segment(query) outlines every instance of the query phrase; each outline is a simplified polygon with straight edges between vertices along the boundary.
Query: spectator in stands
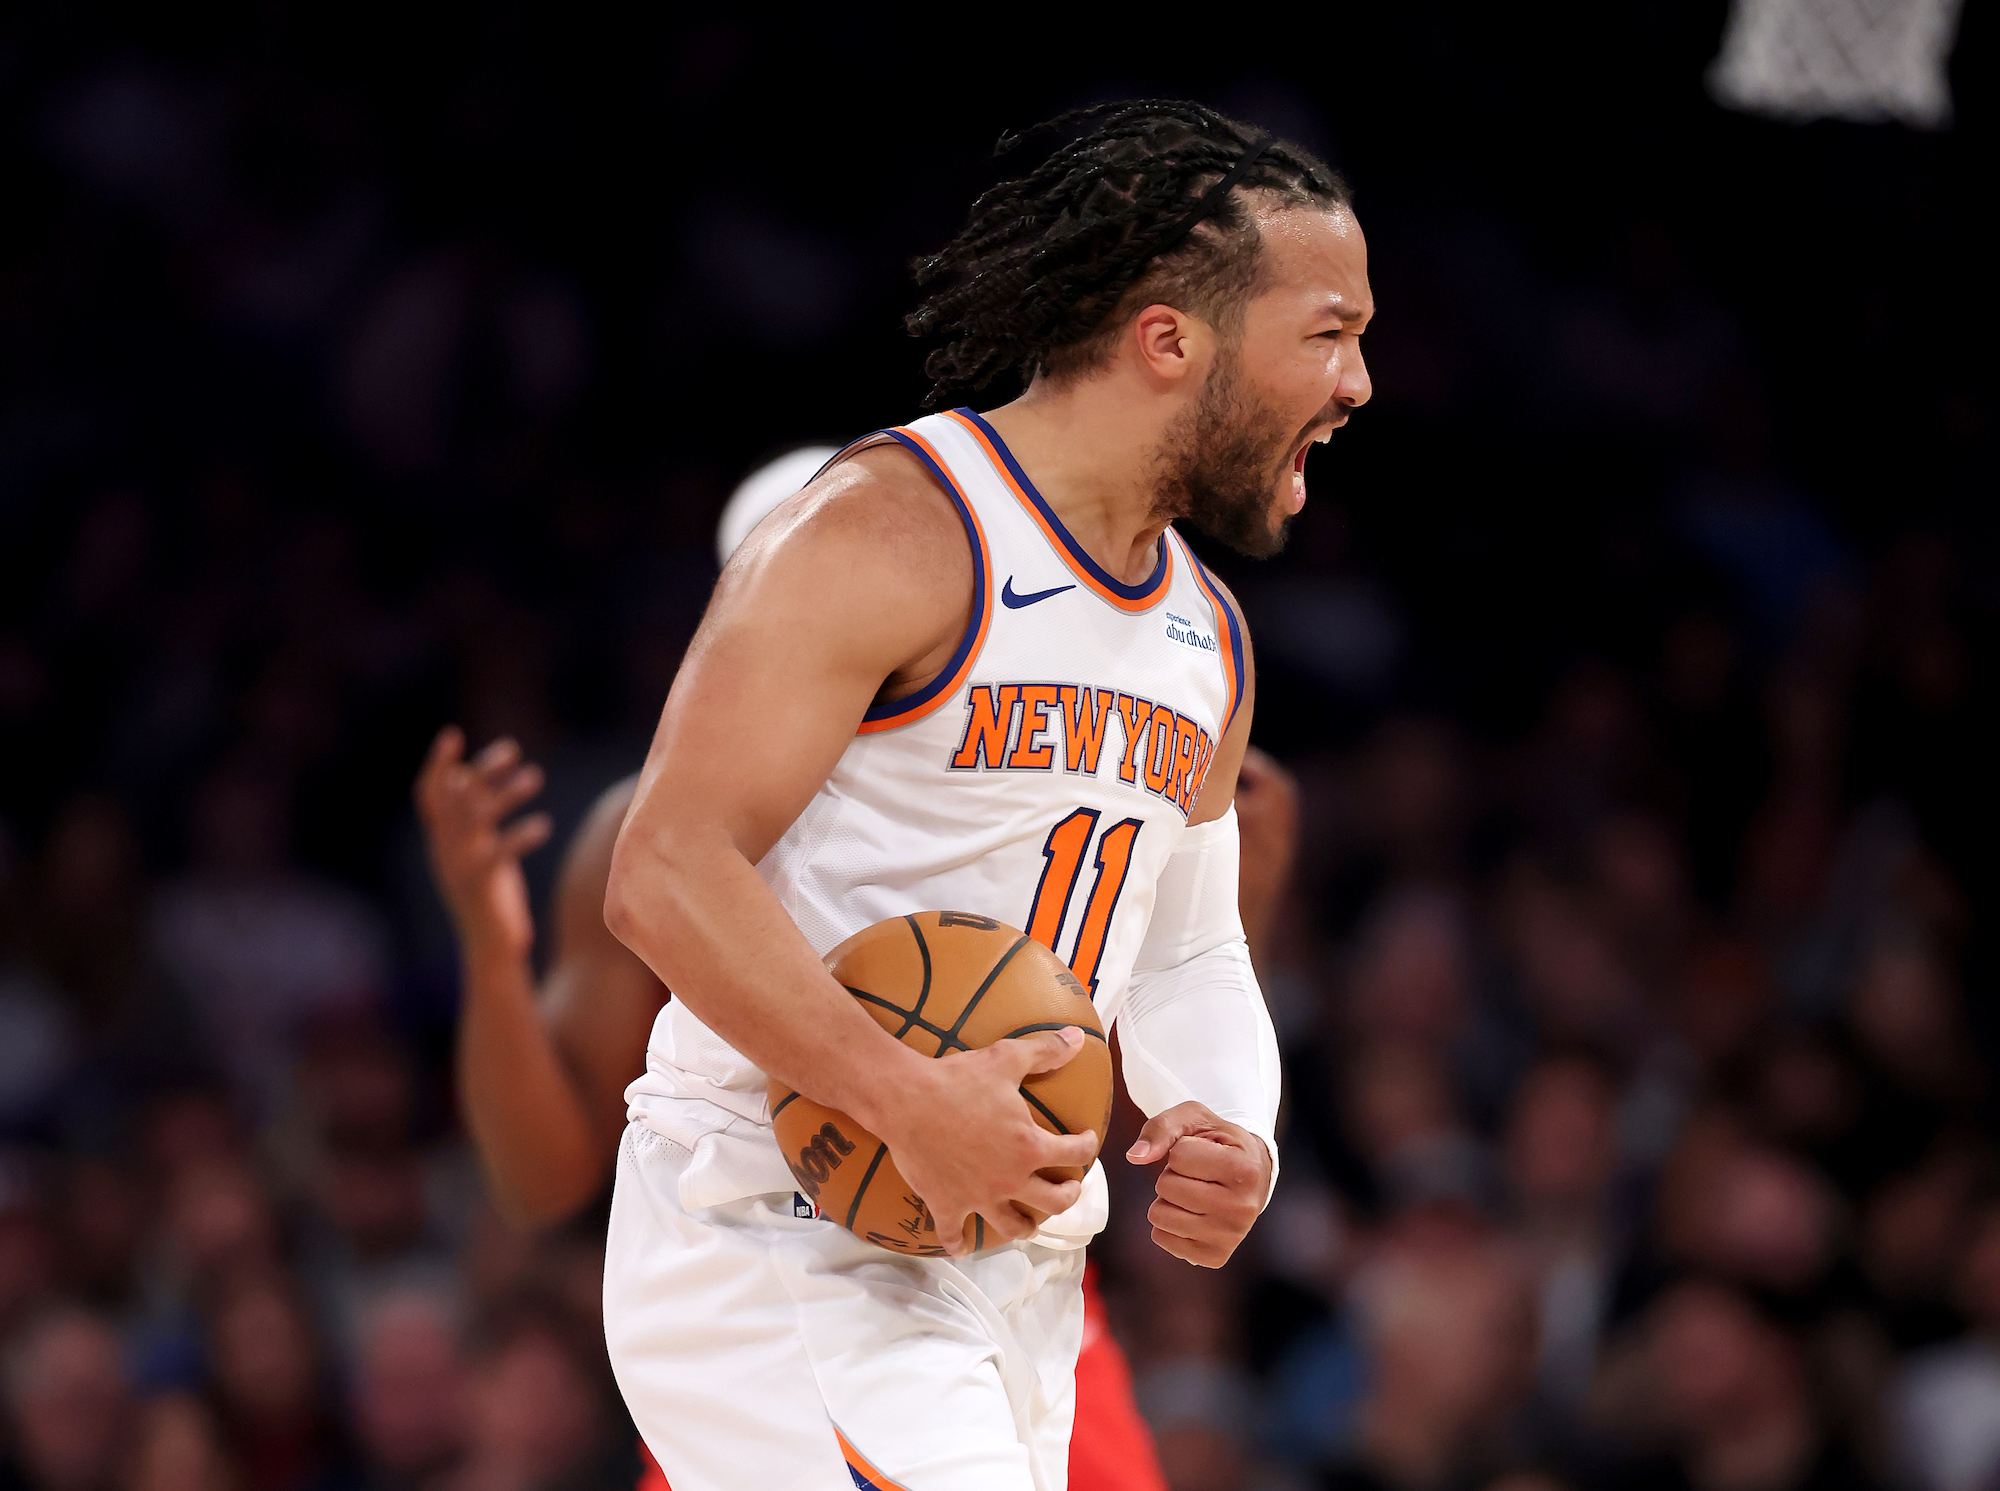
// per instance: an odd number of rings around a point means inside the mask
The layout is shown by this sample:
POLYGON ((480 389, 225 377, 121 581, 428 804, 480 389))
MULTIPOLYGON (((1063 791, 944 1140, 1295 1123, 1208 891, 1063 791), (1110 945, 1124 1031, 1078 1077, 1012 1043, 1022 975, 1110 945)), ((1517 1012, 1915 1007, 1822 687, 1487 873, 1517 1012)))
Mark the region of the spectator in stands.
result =
POLYGON ((79 1308, 56 1306, 18 1332, 1 1365, 11 1444, 11 1461, 0 1461, 0 1485, 18 1491, 113 1491, 129 1439, 131 1404, 119 1338, 100 1317, 79 1308))
POLYGON ((139 1406, 133 1435, 133 1446, 120 1491, 239 1491, 233 1464, 222 1444, 211 1412, 200 1399, 186 1392, 168 1392, 148 1399, 139 1406))
POLYGON ((1735 1288, 1696 1280, 1671 1286, 1650 1308, 1645 1324, 1644 1365, 1653 1425, 1670 1446, 1665 1458, 1630 1468, 1619 1479, 1624 1486, 1694 1491, 1864 1491, 1872 1484, 1850 1453, 1832 1437, 1811 1392, 1805 1359, 1792 1337, 1735 1288))
POLYGON ((369 1491, 414 1491, 458 1463, 467 1442, 466 1377, 455 1307, 436 1295, 405 1291, 377 1299, 362 1320, 350 1401, 369 1491))
POLYGON ((1322 1481, 1332 1491, 1428 1491, 1457 1484, 1500 1459, 1510 1418, 1525 1400, 1533 1380, 1536 1334, 1531 1284, 1519 1260, 1475 1215, 1457 1207, 1419 1207, 1397 1221, 1378 1256, 1356 1277, 1353 1288, 1368 1360, 1368 1391, 1359 1411, 1354 1446, 1322 1481))
POLYGON ((290 783, 269 769, 241 759, 219 768, 197 792, 190 819, 193 861, 190 873, 162 889, 153 911, 152 940, 157 957, 207 1024, 208 1037, 238 1089, 268 1115, 284 1103, 302 1038, 314 1023, 375 1010, 387 984, 387 938, 378 913, 358 896, 300 872, 292 858, 290 783))
POLYGON ((467 1455, 452 1480, 465 1491, 585 1491, 629 1491, 637 1469, 630 1453, 606 1455, 615 1397, 601 1345, 560 1302, 530 1296, 505 1303, 477 1330, 468 1365, 467 1455))
POLYGON ((345 1453, 326 1407, 328 1401, 314 1324, 296 1282, 273 1269, 241 1269, 213 1287, 207 1312, 209 1373, 222 1436, 236 1470, 240 1491, 285 1491, 320 1485, 345 1466, 345 1453))
POLYGON ((1582 1053, 1545 1057, 1522 1078, 1503 1142, 1506 1170, 1514 1201, 1518 1238, 1535 1284, 1539 1318, 1538 1391, 1565 1418, 1580 1412, 1595 1371, 1599 1339, 1605 1324, 1622 1252, 1621 1222, 1612 1212, 1611 1187, 1617 1164, 1616 1085, 1600 1063, 1582 1053))

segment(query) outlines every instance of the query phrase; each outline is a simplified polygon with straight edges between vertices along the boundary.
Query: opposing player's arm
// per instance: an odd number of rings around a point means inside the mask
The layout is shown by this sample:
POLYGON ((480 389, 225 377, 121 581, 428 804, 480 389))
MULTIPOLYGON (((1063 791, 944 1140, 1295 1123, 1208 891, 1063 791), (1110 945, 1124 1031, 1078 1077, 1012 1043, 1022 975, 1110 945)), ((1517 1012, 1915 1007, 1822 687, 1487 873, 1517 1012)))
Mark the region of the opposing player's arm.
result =
POLYGON ((1268 1199, 1278 1164, 1275 1131, 1281 1080, 1275 1034, 1251 963, 1238 905, 1240 850, 1233 798, 1248 745, 1255 676, 1240 616, 1238 630, 1245 640, 1245 690, 1180 842, 1160 877, 1153 911, 1118 1022, 1125 1083, 1149 1121, 1126 1157, 1135 1163, 1165 1162, 1148 1215, 1155 1243, 1174 1256, 1217 1268, 1234 1252, 1268 1199))
POLYGON ((1234 799, 1241 848, 1238 905, 1252 959, 1264 968, 1268 945, 1291 878, 1297 854, 1299 823, 1298 790, 1295 778, 1283 765, 1253 745, 1245 751, 1238 774, 1234 799))
POLYGON ((548 1038, 570 1080, 596 1163, 573 1173, 521 1175, 521 1189, 533 1185, 536 1205, 551 1217, 569 1214, 595 1196, 611 1163, 626 1122, 625 1088, 643 1071, 648 1033, 669 992, 643 961, 613 936, 604 922, 603 907, 616 838, 637 786, 636 777, 623 780, 603 792, 570 844, 555 887, 550 965, 541 987, 540 1010, 548 1038))
POLYGON ((892 1038, 832 979, 755 868, 829 776, 872 702, 920 688, 951 656, 968 622, 973 591, 971 548, 954 507, 913 455, 891 445, 865 451, 830 470, 763 523, 726 569, 670 695, 612 860, 605 921, 709 1027, 773 1077, 851 1116, 882 1138, 955 1249, 964 1217, 976 1210, 1005 1237, 1026 1236, 1034 1226, 1013 1202, 1054 1214, 1076 1199, 1078 1183, 1041 1180, 1036 1170, 1087 1162, 1094 1138, 1045 1134, 1017 1096, 1021 1077, 1065 1061, 1081 1038, 1055 1032, 931 1061, 892 1038))
POLYGON ((449 726, 438 735, 414 790, 434 874, 453 920, 461 955, 461 1015, 455 1062, 460 1104, 497 1204, 509 1219, 523 1225, 546 1224, 569 1215, 595 1195, 614 1152, 623 1117, 622 1088, 641 1067, 648 1024, 666 994, 651 972, 604 929, 601 911, 611 846, 631 792, 631 782, 609 789, 573 841, 558 879, 554 938, 548 976, 537 990, 530 960, 534 936, 519 859, 547 838, 546 815, 511 816, 539 792, 542 775, 511 740, 496 741, 466 761, 463 733, 449 726))

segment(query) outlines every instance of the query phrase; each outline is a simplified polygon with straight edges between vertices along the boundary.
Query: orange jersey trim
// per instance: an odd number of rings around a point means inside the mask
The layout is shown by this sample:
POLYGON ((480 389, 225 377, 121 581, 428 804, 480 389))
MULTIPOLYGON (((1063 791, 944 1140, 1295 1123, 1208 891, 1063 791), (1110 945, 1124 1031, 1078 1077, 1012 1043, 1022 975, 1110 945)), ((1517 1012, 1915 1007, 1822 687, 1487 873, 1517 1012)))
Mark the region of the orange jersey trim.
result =
POLYGON ((868 1491, 907 1491, 904 1487, 881 1472, 859 1452, 835 1425, 834 1431, 851 1474, 858 1487, 866 1487, 868 1491))
POLYGON ((878 733, 922 720, 954 695, 970 672, 989 630, 993 603, 990 556, 978 514, 931 443, 908 428, 900 427, 884 432, 912 451, 926 464, 957 505, 973 550, 975 575, 974 617, 957 651, 936 678, 907 697, 869 707, 856 734, 878 733))
POLYGON ((1160 561, 1152 577, 1138 586, 1126 586, 1111 578, 1084 552, 1025 476, 991 427, 970 410, 952 410, 946 414, 969 432, 983 447, 991 465, 1078 580, 1111 605, 1130 613, 1146 612, 1161 601, 1170 590, 1172 571, 1172 548, 1162 539, 1160 546, 1160 561))

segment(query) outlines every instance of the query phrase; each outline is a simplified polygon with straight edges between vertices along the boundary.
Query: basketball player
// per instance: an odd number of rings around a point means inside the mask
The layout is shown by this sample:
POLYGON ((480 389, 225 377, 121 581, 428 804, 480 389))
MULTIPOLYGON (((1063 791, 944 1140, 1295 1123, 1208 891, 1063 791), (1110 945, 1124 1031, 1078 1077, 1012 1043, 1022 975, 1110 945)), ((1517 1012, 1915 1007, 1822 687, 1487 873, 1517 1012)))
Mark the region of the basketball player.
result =
MULTIPOLYGON (((625 1123, 624 1086, 644 1065, 647 1034, 668 993, 645 965, 608 933, 602 913, 612 846, 637 780, 631 777, 606 789, 569 844, 554 891, 555 931, 547 975, 537 987, 530 959, 534 936, 519 859, 546 839, 550 824, 542 814, 506 822, 540 791, 542 775, 511 740, 497 741, 467 762, 462 732, 448 727, 436 739, 413 791, 436 880, 460 942, 463 1016, 457 1051, 459 1100, 496 1201, 512 1222, 533 1226, 561 1222, 598 1194, 625 1123)), ((1077 1423, 1071 1442, 1071 1491, 1165 1491, 1150 1437, 1132 1402, 1128 1369, 1087 1280, 1087 1327, 1077 1371, 1077 1423)), ((1283 769, 1253 749, 1245 758, 1236 796, 1248 850, 1277 873, 1244 880, 1238 902, 1254 948, 1273 917, 1291 857, 1296 817, 1294 789, 1283 769)), ((809 449, 781 456, 745 478, 727 506, 716 535, 721 563, 776 504, 800 488, 834 451, 809 449)))
POLYGON ((1306 153, 1190 104, 1132 104, 1071 116, 1088 131, 981 199, 961 237, 919 271, 932 291, 913 324, 944 341, 926 365, 943 395, 1024 376, 1025 392, 988 413, 941 412, 855 443, 750 536, 724 573, 673 688, 610 863, 606 923, 676 994, 657 1018, 618 1159, 606 1265, 606 1341, 634 1420, 677 1489, 902 1487, 917 1491, 1051 1491, 1064 1485, 1082 1307, 1082 1246, 1106 1221, 1102 1169, 1059 1183, 1041 1172, 1091 1160, 1097 1136, 1050 1134, 1033 1122, 1018 1085, 1074 1054, 1081 1031, 1044 1032, 931 1061, 885 1033, 825 971, 820 954, 865 925, 917 909, 962 909, 1023 926, 1067 959, 1121 1039, 1126 1087, 1150 1119, 1125 1158, 1162 1167, 1149 1217, 1158 1246, 1200 1266, 1226 1262, 1266 1202, 1276 1173, 1277 1054, 1235 907, 1238 849, 1231 799, 1249 731, 1254 680, 1241 615, 1173 528, 1182 518, 1250 554, 1274 553, 1305 497, 1305 455, 1370 394, 1358 339, 1372 310, 1363 242, 1341 181, 1306 153), (894 1256, 801 1207, 768 1125, 767 1076, 851 1117, 886 1143, 952 1256, 894 1256), (961 1227, 975 1213, 1003 1243, 970 1254, 961 1227))

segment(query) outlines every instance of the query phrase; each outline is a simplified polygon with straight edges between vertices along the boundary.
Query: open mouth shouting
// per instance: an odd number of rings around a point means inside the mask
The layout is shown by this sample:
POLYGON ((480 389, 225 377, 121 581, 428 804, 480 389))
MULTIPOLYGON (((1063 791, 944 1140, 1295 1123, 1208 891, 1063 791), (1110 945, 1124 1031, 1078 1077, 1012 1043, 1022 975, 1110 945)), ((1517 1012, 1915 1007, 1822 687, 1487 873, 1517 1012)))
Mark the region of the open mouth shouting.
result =
POLYGON ((1311 426, 1293 452, 1291 464, 1293 485, 1289 511, 1294 514, 1302 509, 1306 498, 1305 469, 1307 457, 1314 444, 1327 444, 1334 429, 1345 420, 1311 426))

